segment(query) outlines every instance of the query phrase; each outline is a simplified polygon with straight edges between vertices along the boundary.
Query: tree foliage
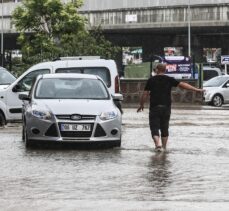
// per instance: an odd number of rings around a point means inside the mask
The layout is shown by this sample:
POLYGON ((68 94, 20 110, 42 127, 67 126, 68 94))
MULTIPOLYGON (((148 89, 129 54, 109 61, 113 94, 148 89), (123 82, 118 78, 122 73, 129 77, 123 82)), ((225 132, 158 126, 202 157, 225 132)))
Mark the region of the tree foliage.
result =
POLYGON ((110 42, 105 39, 100 28, 96 28, 90 31, 85 30, 87 21, 84 16, 80 15, 77 11, 82 5, 82 0, 75 0, 64 3, 60 0, 23 0, 22 5, 16 8, 13 13, 13 22, 16 28, 20 33, 18 40, 20 45, 22 46, 22 52, 24 60, 28 63, 32 64, 44 60, 49 60, 61 56, 93 55, 98 55, 109 58, 114 58, 118 50, 118 48, 112 46, 110 42))
POLYGON ((68 35, 63 38, 67 40, 63 44, 63 49, 62 55, 83 55, 81 56, 90 55, 98 55, 104 58, 110 59, 114 59, 119 51, 120 51, 119 47, 117 47, 113 46, 111 42, 105 39, 105 38, 100 27, 96 27, 87 32, 88 31, 83 31, 76 36, 71 37, 71 39, 68 35), (67 42, 70 38, 71 42, 67 42))

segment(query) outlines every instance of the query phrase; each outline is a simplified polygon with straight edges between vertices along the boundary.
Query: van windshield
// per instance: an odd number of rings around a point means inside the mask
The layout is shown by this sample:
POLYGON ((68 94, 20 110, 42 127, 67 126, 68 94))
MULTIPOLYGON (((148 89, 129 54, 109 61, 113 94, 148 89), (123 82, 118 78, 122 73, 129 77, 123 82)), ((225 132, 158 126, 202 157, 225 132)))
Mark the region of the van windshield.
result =
POLYGON ((106 83, 107 87, 110 87, 111 85, 111 78, 109 70, 105 67, 75 67, 73 68, 62 68, 56 69, 56 73, 80 73, 96 75, 102 78, 105 83, 106 83))
POLYGON ((15 81, 16 79, 13 75, 6 70, 2 68, 0 70, 0 85, 9 85, 15 81))

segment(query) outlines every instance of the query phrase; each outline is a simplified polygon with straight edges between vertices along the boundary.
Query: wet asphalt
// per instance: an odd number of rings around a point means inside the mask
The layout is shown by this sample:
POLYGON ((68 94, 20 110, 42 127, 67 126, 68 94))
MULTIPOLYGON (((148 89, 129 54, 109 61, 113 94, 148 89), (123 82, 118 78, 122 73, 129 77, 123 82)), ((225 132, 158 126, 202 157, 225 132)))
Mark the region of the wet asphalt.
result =
POLYGON ((135 109, 124 109, 122 144, 121 148, 88 150, 66 149, 26 149, 21 139, 21 124, 10 124, 6 127, 0 129, 1 142, 0 147, 0 210, 106 210, 215 210, 228 210, 229 202, 229 109, 174 109, 172 111, 170 129, 170 137, 167 151, 163 153, 155 153, 148 126, 148 110, 137 114, 135 109))

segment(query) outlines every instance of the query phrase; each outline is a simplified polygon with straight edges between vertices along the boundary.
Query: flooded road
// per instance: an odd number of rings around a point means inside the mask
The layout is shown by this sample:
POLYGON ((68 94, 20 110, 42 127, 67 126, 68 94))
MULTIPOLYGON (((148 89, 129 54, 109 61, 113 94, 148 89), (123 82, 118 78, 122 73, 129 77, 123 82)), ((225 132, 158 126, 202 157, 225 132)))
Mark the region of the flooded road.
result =
POLYGON ((218 210, 228 210, 229 202, 229 110, 190 110, 172 109, 170 136, 167 153, 154 153, 148 125, 148 110, 138 114, 135 109, 125 109, 123 117, 123 127, 122 148, 99 150, 44 150, 40 149, 26 150, 24 144, 21 140, 21 124, 12 124, 0 130, 1 141, 0 150, 0 210, 119 210, 218 210))

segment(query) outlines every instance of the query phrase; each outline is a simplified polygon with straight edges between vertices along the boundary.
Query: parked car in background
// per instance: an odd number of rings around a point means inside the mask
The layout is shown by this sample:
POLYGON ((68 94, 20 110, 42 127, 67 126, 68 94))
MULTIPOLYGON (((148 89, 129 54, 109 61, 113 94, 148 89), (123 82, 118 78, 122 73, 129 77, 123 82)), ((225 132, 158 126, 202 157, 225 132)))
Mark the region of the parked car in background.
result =
POLYGON ((115 93, 112 97, 106 86, 100 77, 86 74, 47 74, 38 76, 36 81, 29 95, 23 94, 19 95, 20 99, 25 101, 22 114, 23 116, 23 138, 28 148, 36 142, 76 142, 93 144, 98 143, 104 143, 112 146, 120 146, 121 142, 121 113, 114 103, 113 98, 121 100, 123 95, 115 93))
POLYGON ((229 75, 221 75, 223 76, 218 76, 211 79, 205 83, 204 82, 203 88, 205 89, 204 98, 204 102, 211 105, 218 107, 222 106, 224 104, 229 103, 229 75))
POLYGON ((214 78, 214 77, 223 75, 221 69, 216 67, 207 66, 203 66, 203 82, 205 82, 212 78, 214 78))
MULTIPOLYGON (((34 81, 38 75, 52 73, 76 73, 97 75, 101 77, 106 84, 111 94, 120 93, 120 88, 118 72, 116 65, 116 63, 112 60, 99 59, 98 57, 66 57, 56 61, 44 62, 40 63, 33 66, 23 73, 20 77, 4 90, 0 90, 0 97, 1 101, 0 108, 0 114, 3 116, 2 123, 10 121, 21 120, 22 105, 22 101, 18 97, 19 94, 25 94, 29 92, 34 81)), ((121 103, 119 100, 115 100, 116 105, 121 111, 121 103)))

